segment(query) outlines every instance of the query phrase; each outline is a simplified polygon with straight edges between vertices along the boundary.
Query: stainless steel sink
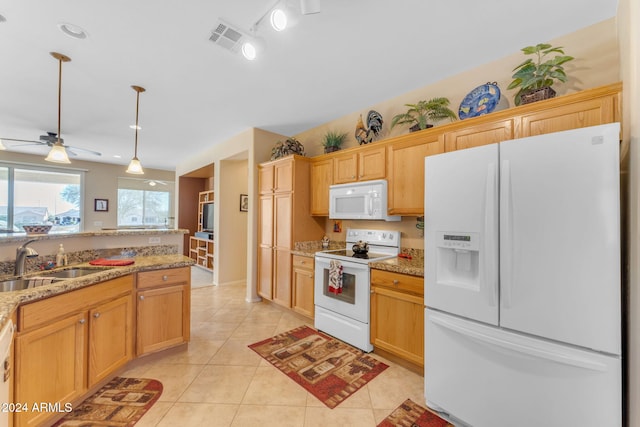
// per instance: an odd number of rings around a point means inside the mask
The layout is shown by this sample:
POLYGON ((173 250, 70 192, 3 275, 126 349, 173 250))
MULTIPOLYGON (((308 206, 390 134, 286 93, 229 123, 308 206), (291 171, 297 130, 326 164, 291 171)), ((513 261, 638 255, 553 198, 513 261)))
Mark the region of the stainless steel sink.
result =
POLYGON ((41 273, 40 276, 49 277, 68 279, 71 278, 75 278, 92 274, 109 269, 109 267, 103 268, 99 267, 95 268, 90 268, 79 267, 75 268, 71 268, 63 270, 54 271, 46 272, 41 273))
MULTIPOLYGON (((8 292, 26 289, 29 288, 29 284, 32 283, 32 287, 34 287, 35 281, 34 279, 24 278, 18 278, 20 279, 15 279, 0 281, 0 292, 8 292)), ((58 281, 61 279, 55 279, 52 281, 58 281)))

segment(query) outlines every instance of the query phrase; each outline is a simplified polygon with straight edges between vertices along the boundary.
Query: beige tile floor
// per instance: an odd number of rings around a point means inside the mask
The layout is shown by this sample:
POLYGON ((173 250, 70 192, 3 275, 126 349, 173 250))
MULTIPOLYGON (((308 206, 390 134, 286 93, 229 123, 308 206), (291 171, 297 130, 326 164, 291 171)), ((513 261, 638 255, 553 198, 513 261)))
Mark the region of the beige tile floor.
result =
POLYGON ((191 342, 186 350, 159 358, 139 361, 122 375, 157 379, 163 383, 164 391, 158 402, 145 414, 135 427, 162 426, 290 426, 294 427, 331 426, 375 426, 408 397, 424 406, 422 377, 377 355, 373 356, 387 363, 390 367, 334 409, 330 409, 247 347, 250 344, 305 324, 313 326, 309 321, 270 303, 246 303, 244 285, 194 287, 192 291, 192 311, 191 342))

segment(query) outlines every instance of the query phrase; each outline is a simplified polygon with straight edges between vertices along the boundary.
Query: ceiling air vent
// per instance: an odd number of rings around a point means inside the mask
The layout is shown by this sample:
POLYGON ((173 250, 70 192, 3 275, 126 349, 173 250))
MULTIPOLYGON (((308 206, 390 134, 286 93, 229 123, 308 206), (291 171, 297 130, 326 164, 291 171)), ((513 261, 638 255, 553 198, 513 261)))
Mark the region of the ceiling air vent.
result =
POLYGON ((238 28, 231 25, 219 19, 217 26, 211 33, 209 40, 217 45, 233 52, 239 51, 245 36, 244 32, 238 28))

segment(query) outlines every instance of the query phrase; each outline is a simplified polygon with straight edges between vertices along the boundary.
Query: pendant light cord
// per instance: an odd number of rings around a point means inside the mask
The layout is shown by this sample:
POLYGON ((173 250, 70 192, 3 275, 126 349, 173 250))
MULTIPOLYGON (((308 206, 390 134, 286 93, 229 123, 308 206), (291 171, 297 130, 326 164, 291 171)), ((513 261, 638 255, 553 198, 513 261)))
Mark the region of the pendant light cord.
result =
POLYGON ((138 137, 138 128, 139 128, 138 124, 139 120, 138 121, 139 115, 139 100, 140 92, 136 91, 137 95, 135 96, 137 97, 136 104, 136 113, 135 132, 135 136, 134 153, 134 157, 137 158, 138 137))
POLYGON ((60 142, 61 134, 61 95, 62 73, 62 57, 58 58, 59 65, 59 69, 58 92, 58 117, 57 138, 58 142, 60 142))

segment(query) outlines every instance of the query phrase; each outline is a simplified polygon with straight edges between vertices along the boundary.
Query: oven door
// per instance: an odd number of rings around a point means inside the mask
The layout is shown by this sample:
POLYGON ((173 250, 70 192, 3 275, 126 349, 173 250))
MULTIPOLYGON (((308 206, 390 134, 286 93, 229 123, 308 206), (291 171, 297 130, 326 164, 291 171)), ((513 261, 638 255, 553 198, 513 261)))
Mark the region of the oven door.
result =
POLYGON ((347 261, 340 261, 343 267, 342 276, 342 292, 338 294, 329 291, 329 267, 330 259, 322 257, 315 257, 315 272, 314 295, 315 305, 359 321, 363 323, 369 323, 369 302, 370 294, 369 290, 370 286, 369 281, 369 265, 365 264, 347 261))

